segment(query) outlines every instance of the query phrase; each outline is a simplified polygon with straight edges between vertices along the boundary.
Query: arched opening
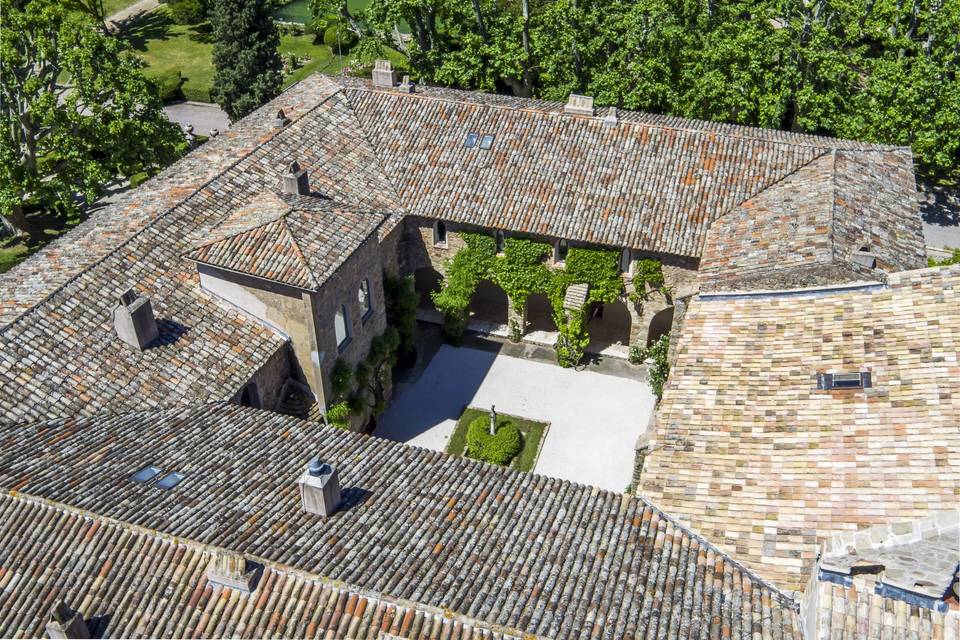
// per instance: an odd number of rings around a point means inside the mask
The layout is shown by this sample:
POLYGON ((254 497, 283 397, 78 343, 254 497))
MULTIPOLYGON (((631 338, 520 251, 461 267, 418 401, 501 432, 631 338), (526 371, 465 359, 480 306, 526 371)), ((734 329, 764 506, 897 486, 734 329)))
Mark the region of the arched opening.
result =
POLYGON ((547 296, 537 293, 532 293, 527 299, 527 314, 528 332, 537 331, 544 331, 549 332, 556 331, 556 327, 553 321, 552 314, 553 313, 552 306, 547 296))
POLYGON ((419 308, 435 310, 435 306, 430 295, 431 292, 438 291, 441 287, 442 279, 442 275, 437 271, 431 267, 423 267, 414 271, 414 279, 415 289, 419 296, 419 308))
POLYGON ((668 335, 671 331, 672 327, 674 312, 674 307, 671 306, 656 313, 651 320, 647 336, 647 345, 650 345, 664 335, 668 335))
POLYGON ((472 297, 468 308, 470 319, 504 325, 507 324, 509 300, 504 290, 489 280, 481 280, 478 285, 472 297))
POLYGON ((628 308, 624 302, 619 299, 611 303, 594 305, 590 311, 589 321, 587 327, 590 337, 589 351, 599 352, 618 343, 625 347, 629 345, 631 328, 631 316, 628 308))

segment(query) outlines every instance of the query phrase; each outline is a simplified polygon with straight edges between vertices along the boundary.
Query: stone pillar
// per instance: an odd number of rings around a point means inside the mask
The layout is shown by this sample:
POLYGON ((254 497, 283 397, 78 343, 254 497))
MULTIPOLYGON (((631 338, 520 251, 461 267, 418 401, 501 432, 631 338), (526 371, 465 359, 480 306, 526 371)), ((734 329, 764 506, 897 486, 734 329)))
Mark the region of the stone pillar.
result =
POLYGON ((512 342, 519 342, 526 333, 527 327, 527 305, 525 300, 522 311, 518 312, 515 307, 512 301, 508 301, 508 335, 512 342))

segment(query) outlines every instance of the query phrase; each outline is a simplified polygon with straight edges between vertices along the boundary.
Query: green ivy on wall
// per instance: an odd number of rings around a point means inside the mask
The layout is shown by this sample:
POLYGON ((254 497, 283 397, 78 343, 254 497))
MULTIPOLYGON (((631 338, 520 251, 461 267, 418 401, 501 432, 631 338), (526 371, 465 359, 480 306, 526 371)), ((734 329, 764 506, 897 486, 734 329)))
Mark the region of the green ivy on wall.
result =
MULTIPOLYGON (((489 278, 505 291, 514 310, 521 313, 531 293, 541 293, 549 298, 553 311, 553 320, 559 331, 555 346, 559 364, 568 367, 579 363, 589 342, 586 313, 590 303, 611 303, 625 292, 619 268, 619 251, 576 247, 570 249, 563 268, 550 269, 543 260, 553 250, 549 244, 529 239, 512 237, 505 240, 503 255, 497 255, 495 238, 479 233, 462 233, 465 245, 447 265, 445 278, 440 290, 432 294, 433 301, 444 316, 444 331, 453 340, 459 340, 466 328, 467 308, 480 280, 489 278), (589 283, 587 305, 579 311, 569 311, 562 308, 567 286, 576 283, 589 283)), ((520 327, 511 327, 512 338, 519 338, 520 327)))
POLYGON ((665 284, 661 261, 649 258, 645 258, 638 261, 635 267, 635 271, 632 281, 634 288, 634 293, 630 296, 633 301, 641 300, 646 301, 649 297, 650 291, 658 291, 666 296, 668 292, 665 284))

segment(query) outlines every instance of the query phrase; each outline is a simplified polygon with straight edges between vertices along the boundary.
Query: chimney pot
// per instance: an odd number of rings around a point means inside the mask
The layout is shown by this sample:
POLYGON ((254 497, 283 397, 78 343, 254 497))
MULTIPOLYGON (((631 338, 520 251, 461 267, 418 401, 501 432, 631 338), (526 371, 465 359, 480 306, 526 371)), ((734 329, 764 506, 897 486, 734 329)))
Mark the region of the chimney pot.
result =
POLYGON ((394 86, 395 82, 395 74, 392 68, 392 63, 388 60, 376 60, 374 64, 374 68, 372 72, 372 82, 374 87, 380 87, 389 88, 394 86))
POLYGON ((276 115, 275 122, 274 124, 275 128, 281 128, 287 125, 290 121, 285 115, 283 109, 279 109, 276 115))
POLYGON ((115 330, 119 338, 132 347, 140 351, 144 350, 160 335, 149 298, 138 294, 135 290, 131 288, 122 293, 119 299, 119 304, 113 309, 113 318, 115 330))
POLYGON ((71 609, 62 599, 56 606, 51 614, 51 618, 45 627, 49 638, 56 640, 77 639, 90 639, 90 634, 88 628, 81 614, 71 609))
POLYGON ((610 107, 607 114, 604 116, 603 121, 604 126, 610 128, 616 127, 618 123, 618 116, 616 107, 610 107))
POLYGON ((299 164, 296 160, 291 162, 288 168, 288 172, 283 176, 283 192, 289 194, 298 195, 306 195, 310 193, 309 180, 306 169, 301 169, 299 164))
POLYGON ((402 75, 402 81, 399 87, 399 91, 406 93, 415 93, 415 84, 410 81, 409 75, 402 75))
POLYGON ((591 116, 595 115, 593 97, 574 94, 569 94, 568 102, 564 107, 564 113, 571 115, 580 115, 591 116))
POLYGON ((303 508, 306 512, 326 517, 333 513, 339 506, 341 502, 341 493, 338 474, 337 470, 329 464, 321 461, 316 457, 309 462, 308 467, 298 482, 300 490, 303 508))
POLYGON ((233 589, 248 593, 252 591, 255 585, 257 573, 256 568, 250 565, 244 557, 238 553, 227 551, 220 551, 215 554, 207 568, 207 575, 208 581, 233 589))

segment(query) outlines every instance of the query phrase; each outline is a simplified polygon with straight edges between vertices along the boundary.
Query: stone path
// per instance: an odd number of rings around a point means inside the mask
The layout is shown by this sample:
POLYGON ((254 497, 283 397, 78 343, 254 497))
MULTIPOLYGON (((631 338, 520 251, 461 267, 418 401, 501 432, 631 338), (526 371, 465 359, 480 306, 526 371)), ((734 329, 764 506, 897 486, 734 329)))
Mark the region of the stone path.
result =
POLYGON ((576 371, 548 363, 505 355, 508 346, 492 343, 484 349, 441 346, 418 379, 399 388, 387 412, 380 418, 374 435, 439 451, 445 449, 459 416, 466 406, 486 408, 495 403, 498 411, 550 423, 534 472, 622 492, 632 480, 636 440, 646 430, 654 403, 653 396, 639 369, 634 369, 635 377, 605 374, 590 370, 576 371))

